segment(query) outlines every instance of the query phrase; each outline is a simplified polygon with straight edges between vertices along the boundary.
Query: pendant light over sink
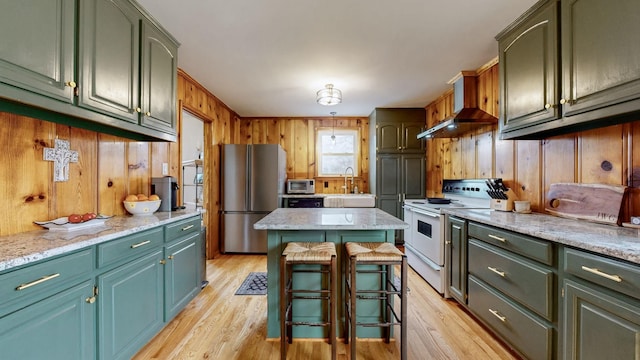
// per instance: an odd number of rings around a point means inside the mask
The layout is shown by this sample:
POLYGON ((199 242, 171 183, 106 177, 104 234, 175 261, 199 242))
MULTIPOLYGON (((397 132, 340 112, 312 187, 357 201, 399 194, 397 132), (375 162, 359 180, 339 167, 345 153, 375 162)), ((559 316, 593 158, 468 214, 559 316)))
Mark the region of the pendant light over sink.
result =
POLYGON ((318 95, 316 99, 317 103, 322 105, 329 106, 336 105, 342 102, 342 93, 340 90, 333 87, 333 84, 327 84, 324 89, 319 90, 316 95, 318 95))
POLYGON ((334 146, 336 142, 335 129, 335 118, 336 112, 330 112, 330 113, 332 116, 332 132, 331 139, 333 145, 334 143, 334 146))

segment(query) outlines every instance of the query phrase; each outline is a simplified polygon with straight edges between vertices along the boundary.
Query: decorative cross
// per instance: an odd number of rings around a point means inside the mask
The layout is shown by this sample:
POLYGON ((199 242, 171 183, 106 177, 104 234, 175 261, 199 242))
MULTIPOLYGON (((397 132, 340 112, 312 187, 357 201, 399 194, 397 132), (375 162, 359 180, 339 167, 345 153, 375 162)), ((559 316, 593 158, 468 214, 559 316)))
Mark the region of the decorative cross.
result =
POLYGON ((69 162, 78 162, 78 152, 70 150, 69 141, 55 139, 55 148, 44 148, 43 158, 47 161, 54 161, 54 182, 68 181, 69 177, 69 162))

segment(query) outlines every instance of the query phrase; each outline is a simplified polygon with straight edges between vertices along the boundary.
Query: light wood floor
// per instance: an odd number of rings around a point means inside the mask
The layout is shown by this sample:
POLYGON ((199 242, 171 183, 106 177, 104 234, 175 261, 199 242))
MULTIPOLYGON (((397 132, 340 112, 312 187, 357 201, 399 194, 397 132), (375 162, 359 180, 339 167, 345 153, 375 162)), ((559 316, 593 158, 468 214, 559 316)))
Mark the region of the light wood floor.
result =
MULTIPOLYGON (((188 306, 136 355, 133 359, 279 359, 279 340, 266 340, 267 296, 235 296, 235 292, 249 272, 266 271, 266 255, 224 255, 207 262, 207 277, 210 283, 188 306)), ((476 360, 517 359, 507 348, 496 340, 453 301, 443 299, 410 268, 408 284, 410 291, 408 298, 408 359, 471 359, 476 360)), ((330 345, 320 340, 299 340, 294 342, 288 349, 288 359, 330 359, 330 345)), ((399 352, 396 341, 386 345, 383 341, 370 340, 357 342, 358 359, 399 359, 399 352)), ((339 340, 338 345, 338 359, 348 359, 349 347, 339 340)))

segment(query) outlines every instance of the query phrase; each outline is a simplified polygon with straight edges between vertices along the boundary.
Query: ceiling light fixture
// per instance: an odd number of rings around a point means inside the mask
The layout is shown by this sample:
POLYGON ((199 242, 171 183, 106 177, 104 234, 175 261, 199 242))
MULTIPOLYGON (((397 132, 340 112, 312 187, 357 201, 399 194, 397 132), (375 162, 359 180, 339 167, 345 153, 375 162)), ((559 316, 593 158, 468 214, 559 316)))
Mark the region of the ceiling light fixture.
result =
POLYGON ((317 102, 322 105, 330 106, 338 104, 342 102, 342 93, 340 90, 333 87, 333 84, 327 84, 324 89, 319 90, 317 93, 317 102))
POLYGON ((336 112, 330 112, 330 113, 332 116, 333 125, 332 126, 332 134, 331 138, 332 144, 334 144, 336 143, 335 128, 335 118, 336 112))

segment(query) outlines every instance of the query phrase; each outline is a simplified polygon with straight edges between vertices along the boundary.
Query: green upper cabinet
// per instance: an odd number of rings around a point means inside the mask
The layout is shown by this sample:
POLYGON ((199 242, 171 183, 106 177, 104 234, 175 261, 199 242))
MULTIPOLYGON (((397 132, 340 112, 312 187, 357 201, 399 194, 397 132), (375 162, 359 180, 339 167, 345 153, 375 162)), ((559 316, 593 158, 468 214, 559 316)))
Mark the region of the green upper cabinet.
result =
POLYGON ((501 131, 505 132, 558 119, 560 115, 559 109, 556 105, 559 78, 558 65, 558 10, 558 5, 555 1, 537 9, 527 17, 527 20, 507 30, 498 36, 499 46, 499 61, 501 98, 500 121, 501 131))
POLYGON ((561 9, 562 25, 562 74, 563 84, 562 99, 564 116, 582 118, 586 120, 622 114, 640 109, 640 48, 637 44, 637 34, 640 34, 640 2, 636 0, 621 0, 611 3, 598 0, 563 0, 561 9))
POLYGON ((79 106, 85 107, 105 113, 133 123, 137 123, 141 109, 139 94, 139 53, 140 13, 127 0, 85 0, 81 6, 80 29, 80 91, 79 106))
POLYGON ((154 26, 145 21, 142 25, 142 70, 141 97, 143 113, 141 120, 141 125, 163 131, 175 131, 177 79, 177 45, 154 26))
POLYGON ((74 38, 76 0, 44 1, 29 0, 25 1, 0 0, 0 6, 2 13, 10 16, 0 16, 0 33, 2 33, 2 43, 0 47, 0 82, 28 91, 68 103, 73 103, 73 90, 75 81, 74 68, 75 42, 74 38))
POLYGON ((3 39, 0 49, 0 111, 8 112, 141 141, 176 141, 177 51, 179 44, 133 0, 88 0, 28 1, 24 2, 0 0, 0 29, 3 39))
POLYGON ((597 0, 542 0, 496 37, 499 43, 501 104, 501 139, 539 139, 560 134, 637 120, 640 112, 640 47, 631 45, 629 35, 640 33, 640 23, 636 14, 640 13, 640 2, 633 0, 622 0, 611 4, 597 0))
POLYGON ((136 124, 175 134, 175 118, 177 70, 177 44, 144 17, 142 13, 133 4, 126 0, 86 0, 81 7, 80 32, 81 43, 80 58, 81 87, 79 105, 136 124))
POLYGON ((375 144, 377 153, 424 153, 425 149, 424 140, 417 140, 417 135, 425 130, 426 124, 426 111, 422 108, 376 108, 370 116, 370 123, 375 129, 375 144))

